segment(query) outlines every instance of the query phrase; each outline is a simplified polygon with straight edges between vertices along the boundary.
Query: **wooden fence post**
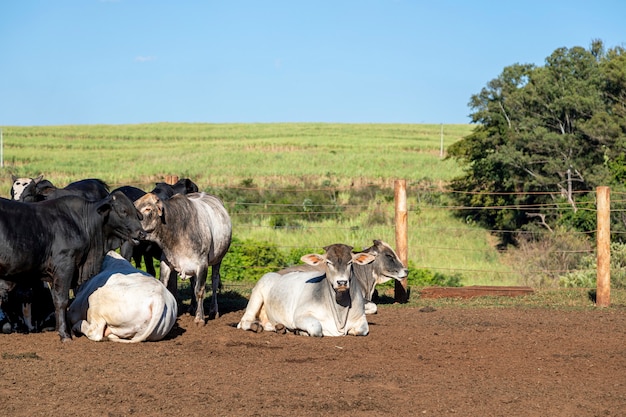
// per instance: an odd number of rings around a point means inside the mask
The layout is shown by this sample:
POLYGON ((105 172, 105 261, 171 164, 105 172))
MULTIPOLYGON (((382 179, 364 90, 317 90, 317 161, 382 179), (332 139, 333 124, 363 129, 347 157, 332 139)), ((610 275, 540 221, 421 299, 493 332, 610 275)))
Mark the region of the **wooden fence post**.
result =
POLYGON ((597 208, 597 272, 596 305, 600 307, 608 307, 610 303, 610 189, 606 186, 600 186, 596 188, 597 208))
MULTIPOLYGON (((396 251, 405 268, 408 264, 408 257, 407 208, 406 185, 406 180, 396 180, 394 185, 395 193, 395 225, 396 251)), ((395 302, 404 303, 408 302, 407 281, 407 277, 399 281, 395 281, 394 296, 395 302)))
POLYGON ((175 175, 166 175, 165 182, 170 185, 172 185, 179 181, 179 177, 175 175))

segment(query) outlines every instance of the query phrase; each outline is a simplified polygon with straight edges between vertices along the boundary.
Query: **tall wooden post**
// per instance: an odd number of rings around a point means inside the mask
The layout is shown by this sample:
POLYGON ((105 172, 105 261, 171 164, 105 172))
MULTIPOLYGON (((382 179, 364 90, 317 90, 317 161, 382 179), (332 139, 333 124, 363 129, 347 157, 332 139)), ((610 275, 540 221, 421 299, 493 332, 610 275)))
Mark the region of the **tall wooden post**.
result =
POLYGON ((596 188, 597 208, 597 272, 596 305, 600 307, 607 307, 610 303, 610 189, 606 186, 600 186, 596 188))
MULTIPOLYGON (((406 185, 406 180, 396 180, 394 185, 395 193, 395 227, 396 251, 405 268, 408 264, 408 225, 407 208, 406 185)), ((394 296, 395 302, 404 303, 408 301, 407 282, 407 277, 399 281, 395 281, 394 296)))

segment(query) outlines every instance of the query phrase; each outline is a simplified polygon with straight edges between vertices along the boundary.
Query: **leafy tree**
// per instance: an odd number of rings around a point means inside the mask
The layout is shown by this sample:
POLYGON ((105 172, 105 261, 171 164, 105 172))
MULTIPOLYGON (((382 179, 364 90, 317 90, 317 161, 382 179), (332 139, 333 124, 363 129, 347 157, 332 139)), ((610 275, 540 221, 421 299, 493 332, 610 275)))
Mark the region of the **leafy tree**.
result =
MULTIPOLYGON (((599 185, 621 185, 626 178, 625 159, 626 127, 626 57, 623 48, 615 48, 605 52, 601 41, 594 41, 589 50, 579 47, 556 49, 546 60, 542 67, 526 64, 515 64, 505 68, 500 75, 470 99, 472 122, 478 124, 471 134, 448 149, 449 155, 465 166, 465 174, 452 182, 456 203, 468 208, 462 215, 487 227, 502 230, 519 230, 535 222, 550 230, 561 221, 565 211, 578 212, 577 197, 590 193, 599 185), (488 211, 482 207, 494 207, 488 211)), ((578 218, 578 224, 589 224, 578 218)))

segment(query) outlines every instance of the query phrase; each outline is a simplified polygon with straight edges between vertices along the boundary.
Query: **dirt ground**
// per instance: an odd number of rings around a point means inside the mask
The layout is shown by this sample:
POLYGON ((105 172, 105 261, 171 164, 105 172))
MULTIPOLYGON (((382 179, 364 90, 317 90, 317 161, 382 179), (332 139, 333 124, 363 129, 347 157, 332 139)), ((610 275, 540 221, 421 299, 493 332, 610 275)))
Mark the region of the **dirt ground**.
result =
POLYGON ((163 341, 137 344, 97 343, 81 337, 62 344, 55 333, 0 335, 0 415, 13 416, 278 416, 559 416, 626 416, 626 308, 576 311, 512 308, 441 308, 425 313, 418 307, 380 305, 378 315, 369 316, 370 335, 363 337, 317 338, 269 333, 258 334, 235 329, 243 310, 230 311, 203 327, 195 327, 188 315, 181 316, 170 337, 163 341))

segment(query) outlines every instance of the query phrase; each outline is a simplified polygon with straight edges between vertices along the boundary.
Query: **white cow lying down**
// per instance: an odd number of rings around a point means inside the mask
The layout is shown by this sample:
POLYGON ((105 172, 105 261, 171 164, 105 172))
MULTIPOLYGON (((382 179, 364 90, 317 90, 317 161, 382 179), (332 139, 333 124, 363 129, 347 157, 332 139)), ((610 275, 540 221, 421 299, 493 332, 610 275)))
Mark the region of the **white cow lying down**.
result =
POLYGON ((177 316, 177 304, 174 297, 161 282, 150 275, 133 267, 130 263, 114 251, 109 251, 105 257, 101 271, 82 285, 68 310, 68 318, 74 332, 83 334, 93 341, 107 340, 130 343, 145 341, 158 341, 167 335, 175 323, 177 316))
POLYGON ((237 327, 245 330, 260 331, 278 331, 285 329, 304 335, 318 336, 368 335, 369 329, 364 308, 364 299, 361 290, 357 284, 351 281, 353 263, 364 264, 374 261, 374 256, 363 252, 355 254, 351 252, 352 247, 340 243, 325 247, 325 255, 312 254, 303 256, 301 260, 312 265, 318 265, 324 270, 302 271, 290 272, 284 275, 277 273, 268 273, 261 277, 253 289, 245 312, 237 327))

